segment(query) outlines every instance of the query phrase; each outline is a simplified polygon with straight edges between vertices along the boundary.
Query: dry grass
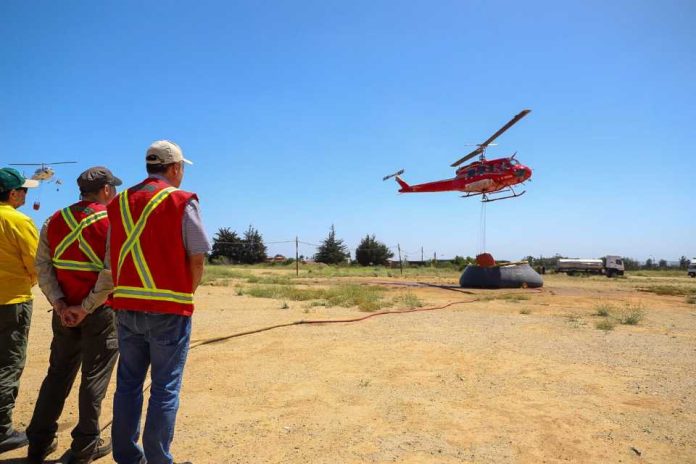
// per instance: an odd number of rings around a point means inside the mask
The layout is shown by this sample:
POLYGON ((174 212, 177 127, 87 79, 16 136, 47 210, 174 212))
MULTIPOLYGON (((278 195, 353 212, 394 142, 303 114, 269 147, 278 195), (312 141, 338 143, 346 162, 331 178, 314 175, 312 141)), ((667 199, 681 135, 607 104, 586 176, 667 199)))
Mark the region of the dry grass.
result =
POLYGON ((327 288, 299 288, 287 285, 269 285, 263 284, 248 286, 242 289, 242 294, 253 297, 295 301, 306 301, 317 300, 312 302, 311 306, 325 306, 356 307, 364 311, 375 311, 383 307, 390 306, 391 302, 384 299, 385 289, 373 286, 347 285, 339 285, 327 288))
POLYGON ((411 290, 406 292, 402 293, 394 298, 393 301, 395 305, 400 306, 406 307, 410 309, 423 307, 423 303, 411 290))
POLYGON ((684 286, 668 285, 654 285, 647 287, 642 287, 638 288, 639 291, 652 293, 663 296, 685 296, 693 292, 693 288, 688 287, 684 286))
POLYGON ((595 311, 592 315, 603 317, 608 317, 613 309, 613 307, 607 304, 600 304, 595 307, 595 311))
POLYGON ((636 305, 632 306, 629 304, 618 319, 621 324, 628 325, 637 325, 643 318, 645 314, 645 311, 641 305, 636 305))
POLYGON ((595 327, 600 330, 609 331, 613 330, 616 324, 613 320, 609 319, 606 319, 595 322, 595 327))

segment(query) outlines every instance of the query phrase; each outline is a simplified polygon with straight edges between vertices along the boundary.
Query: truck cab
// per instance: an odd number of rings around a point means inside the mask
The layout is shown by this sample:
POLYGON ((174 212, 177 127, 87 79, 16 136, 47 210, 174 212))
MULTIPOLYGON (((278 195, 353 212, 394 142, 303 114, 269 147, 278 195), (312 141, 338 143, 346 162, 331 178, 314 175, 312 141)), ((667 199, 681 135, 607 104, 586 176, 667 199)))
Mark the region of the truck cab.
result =
POLYGON ((607 277, 612 277, 618 275, 623 277, 625 269, 622 257, 618 256, 613 256, 609 255, 604 258, 604 270, 607 277))
POLYGON ((695 258, 691 260, 688 266, 687 273, 688 271, 688 276, 693 278, 696 277, 696 258, 695 258))

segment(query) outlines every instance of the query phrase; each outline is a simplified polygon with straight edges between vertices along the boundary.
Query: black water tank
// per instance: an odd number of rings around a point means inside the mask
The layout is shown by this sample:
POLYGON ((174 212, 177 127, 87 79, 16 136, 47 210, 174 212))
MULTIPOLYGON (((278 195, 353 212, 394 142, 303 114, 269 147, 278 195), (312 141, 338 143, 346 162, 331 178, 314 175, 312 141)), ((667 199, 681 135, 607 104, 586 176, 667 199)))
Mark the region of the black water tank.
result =
POLYGON ((460 286, 464 288, 536 288, 544 286, 542 277, 527 264, 515 264, 510 265, 487 267, 482 267, 475 265, 468 265, 464 270, 460 278, 460 286))

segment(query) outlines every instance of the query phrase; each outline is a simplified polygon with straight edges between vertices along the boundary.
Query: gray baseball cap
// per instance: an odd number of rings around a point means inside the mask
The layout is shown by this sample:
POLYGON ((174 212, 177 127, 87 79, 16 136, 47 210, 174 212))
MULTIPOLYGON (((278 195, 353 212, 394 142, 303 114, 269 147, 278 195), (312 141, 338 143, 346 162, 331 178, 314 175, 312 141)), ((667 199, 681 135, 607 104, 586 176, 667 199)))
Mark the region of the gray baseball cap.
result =
POLYGON ((154 165, 159 164, 170 164, 180 162, 184 162, 188 164, 193 164, 191 161, 184 158, 181 148, 176 143, 165 140, 161 140, 153 143, 151 145, 147 150, 146 155, 146 164, 154 165))
POLYGON ((114 176, 108 168, 101 166, 96 166, 88 169, 81 173, 77 179, 77 183, 81 192, 87 193, 96 191, 108 184, 114 186, 122 185, 122 181, 118 178, 114 176))

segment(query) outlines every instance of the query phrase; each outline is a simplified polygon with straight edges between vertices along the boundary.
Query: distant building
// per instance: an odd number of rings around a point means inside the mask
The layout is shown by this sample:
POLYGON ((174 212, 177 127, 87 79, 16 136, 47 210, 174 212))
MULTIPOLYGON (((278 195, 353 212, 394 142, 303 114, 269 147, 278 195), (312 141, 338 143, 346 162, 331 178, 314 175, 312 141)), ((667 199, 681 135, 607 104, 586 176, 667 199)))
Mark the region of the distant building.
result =
POLYGON ((286 261, 287 261, 287 259, 284 255, 278 254, 276 254, 276 255, 272 257, 268 257, 265 262, 272 263, 282 263, 286 261))

